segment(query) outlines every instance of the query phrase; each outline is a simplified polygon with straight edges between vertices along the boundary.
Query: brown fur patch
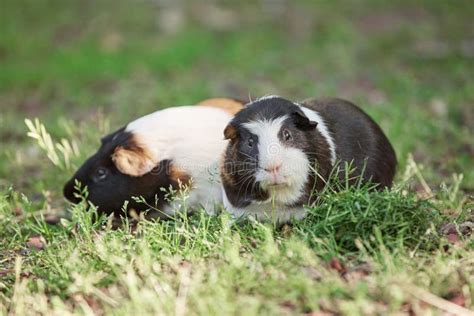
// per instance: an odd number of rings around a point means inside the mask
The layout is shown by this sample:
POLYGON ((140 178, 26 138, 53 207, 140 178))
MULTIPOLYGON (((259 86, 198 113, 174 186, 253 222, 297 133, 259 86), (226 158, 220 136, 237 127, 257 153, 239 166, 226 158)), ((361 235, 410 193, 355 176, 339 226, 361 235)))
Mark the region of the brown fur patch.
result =
POLYGON ((212 99, 207 99, 202 101, 198 103, 198 105, 203 106, 213 107, 220 108, 232 115, 234 115, 242 109, 245 103, 241 101, 229 98, 210 98, 212 99))
POLYGON ((183 183, 181 184, 187 185, 189 184, 191 179, 190 175, 183 170, 178 168, 178 167, 172 165, 170 169, 170 175, 169 175, 172 181, 179 182, 183 183))
POLYGON ((155 164, 152 158, 152 154, 149 151, 139 144, 135 137, 132 136, 123 146, 117 146, 114 151, 111 158, 113 162, 117 168, 121 173, 136 177, 141 176, 151 171, 155 165, 155 164))

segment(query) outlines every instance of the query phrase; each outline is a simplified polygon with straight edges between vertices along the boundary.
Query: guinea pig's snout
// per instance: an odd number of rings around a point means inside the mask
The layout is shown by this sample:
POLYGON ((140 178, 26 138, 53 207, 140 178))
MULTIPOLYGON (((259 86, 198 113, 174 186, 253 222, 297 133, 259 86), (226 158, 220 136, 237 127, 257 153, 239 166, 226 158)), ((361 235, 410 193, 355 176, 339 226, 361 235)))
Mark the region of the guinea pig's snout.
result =
POLYGON ((273 185, 282 184, 286 181, 285 180, 282 174, 282 166, 283 166, 282 162, 273 162, 268 164, 262 169, 264 169, 265 175, 263 176, 263 180, 264 180, 266 184, 273 185))
POLYGON ((278 173, 278 172, 280 169, 282 165, 281 163, 273 163, 275 164, 271 164, 265 167, 265 171, 267 171, 269 173, 278 173))
POLYGON ((81 199, 75 196, 76 191, 75 188, 75 183, 74 179, 73 179, 68 182, 65 185, 63 189, 63 194, 65 198, 72 202, 77 204, 78 203, 82 200, 81 199))

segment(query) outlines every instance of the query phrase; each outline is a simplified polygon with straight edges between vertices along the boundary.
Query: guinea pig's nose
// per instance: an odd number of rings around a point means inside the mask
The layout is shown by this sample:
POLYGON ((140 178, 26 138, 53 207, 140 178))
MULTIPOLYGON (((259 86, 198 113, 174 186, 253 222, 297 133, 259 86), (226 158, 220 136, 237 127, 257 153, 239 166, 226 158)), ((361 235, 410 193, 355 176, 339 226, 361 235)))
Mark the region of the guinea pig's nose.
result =
POLYGON ((266 171, 270 173, 274 173, 278 172, 281 167, 282 164, 280 163, 278 164, 273 164, 266 167, 265 170, 266 171))

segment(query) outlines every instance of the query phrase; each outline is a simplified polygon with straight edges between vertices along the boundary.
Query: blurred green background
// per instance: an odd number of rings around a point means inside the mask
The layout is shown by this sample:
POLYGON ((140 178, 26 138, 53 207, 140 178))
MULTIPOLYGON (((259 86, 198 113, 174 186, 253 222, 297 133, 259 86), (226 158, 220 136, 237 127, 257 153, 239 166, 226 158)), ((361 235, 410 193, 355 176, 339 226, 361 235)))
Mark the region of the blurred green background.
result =
POLYGON ((464 173, 462 189, 469 193, 474 191, 474 6, 472 1, 201 1, 39 1, 0 0, 0 21, 0 187, 11 185, 34 196, 41 194, 60 202, 62 184, 73 172, 58 172, 27 135, 23 119, 38 117, 56 139, 64 137, 78 142, 82 154, 74 160, 76 165, 96 150, 101 136, 137 117, 164 107, 191 104, 210 97, 225 96, 247 99, 269 94, 278 94, 294 100, 320 96, 338 96, 356 102, 379 122, 395 146, 400 162, 400 175, 410 152, 421 167, 429 184, 434 190, 442 182, 450 182, 452 173, 464 173))

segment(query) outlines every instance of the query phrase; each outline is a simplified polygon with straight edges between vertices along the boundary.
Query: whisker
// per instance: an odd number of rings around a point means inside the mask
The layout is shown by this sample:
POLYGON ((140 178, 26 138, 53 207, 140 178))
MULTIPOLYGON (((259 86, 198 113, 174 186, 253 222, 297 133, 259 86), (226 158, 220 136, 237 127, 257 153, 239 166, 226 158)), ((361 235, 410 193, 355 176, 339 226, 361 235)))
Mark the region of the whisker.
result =
POLYGON ((257 162, 257 159, 254 157, 253 157, 246 153, 241 151, 239 151, 237 152, 251 159, 251 161, 256 162, 257 162))
POLYGON ((246 194, 247 188, 249 183, 251 183, 253 178, 253 174, 249 174, 251 173, 248 174, 242 179, 243 180, 238 182, 242 185, 239 186, 239 190, 237 194, 239 195, 244 186, 246 186, 246 188, 244 192, 244 194, 246 194), (248 183, 246 182, 248 181, 248 183), (246 184, 247 183, 247 186, 246 184))
POLYGON ((252 189, 255 183, 256 182, 252 181, 254 182, 250 181, 249 182, 246 186, 244 193, 245 197, 247 195, 247 191, 249 187, 249 184, 251 189, 250 193, 252 193, 252 189))

